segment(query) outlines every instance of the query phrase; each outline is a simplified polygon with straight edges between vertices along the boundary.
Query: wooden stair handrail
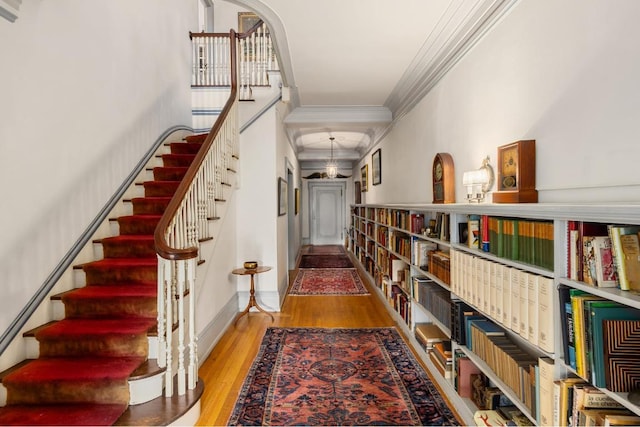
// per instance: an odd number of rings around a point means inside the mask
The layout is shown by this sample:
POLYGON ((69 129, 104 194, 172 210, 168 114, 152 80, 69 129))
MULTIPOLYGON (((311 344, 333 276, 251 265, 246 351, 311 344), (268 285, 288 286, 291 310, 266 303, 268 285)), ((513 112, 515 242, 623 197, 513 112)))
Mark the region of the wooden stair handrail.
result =
POLYGON ((190 186, 205 159, 207 153, 211 147, 215 138, 219 132, 231 109, 237 96, 236 44, 237 34, 232 28, 229 34, 230 39, 231 83, 231 93, 220 115, 214 124, 189 168, 168 205, 157 226, 154 233, 154 237, 156 253, 164 259, 173 260, 184 260, 197 257, 199 248, 193 247, 181 249, 171 247, 167 242, 165 238, 165 233, 178 210, 182 201, 185 197, 190 186))

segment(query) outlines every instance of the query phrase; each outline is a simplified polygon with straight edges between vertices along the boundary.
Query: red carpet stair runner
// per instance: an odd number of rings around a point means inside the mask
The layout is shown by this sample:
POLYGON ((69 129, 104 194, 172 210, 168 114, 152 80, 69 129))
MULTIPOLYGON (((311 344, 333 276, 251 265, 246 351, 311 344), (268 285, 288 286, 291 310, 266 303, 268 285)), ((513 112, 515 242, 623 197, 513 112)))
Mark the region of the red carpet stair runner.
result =
POLYGON ((156 225, 200 146, 199 142, 171 143, 171 154, 162 155, 163 167, 153 168, 154 180, 143 184, 145 197, 132 198, 133 215, 117 218, 120 235, 101 240, 104 258, 78 266, 86 274, 86 286, 66 292, 55 297, 61 299, 65 307, 65 319, 38 327, 33 333, 39 344, 39 357, 11 370, 1 380, 7 391, 7 406, 0 408, 0 425, 113 425, 128 407, 130 399, 128 380, 137 370, 149 371, 156 362, 148 360, 148 336, 156 331, 157 262, 153 236, 156 225))

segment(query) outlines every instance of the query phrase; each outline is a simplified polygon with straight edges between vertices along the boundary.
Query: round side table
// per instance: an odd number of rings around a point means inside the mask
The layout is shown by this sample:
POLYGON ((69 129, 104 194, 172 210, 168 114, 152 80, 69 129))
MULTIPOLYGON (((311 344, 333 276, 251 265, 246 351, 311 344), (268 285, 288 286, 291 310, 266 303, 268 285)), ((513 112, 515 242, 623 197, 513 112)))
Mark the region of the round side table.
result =
POLYGON ((272 314, 260 307, 256 300, 255 296, 255 292, 254 275, 269 271, 272 267, 264 266, 259 266, 254 269, 238 268, 233 270, 231 274, 240 275, 250 275, 250 294, 249 301, 247 306, 239 315, 235 320, 234 325, 244 315, 249 313, 251 307, 256 307, 260 311, 271 316, 272 322, 275 320, 272 314))

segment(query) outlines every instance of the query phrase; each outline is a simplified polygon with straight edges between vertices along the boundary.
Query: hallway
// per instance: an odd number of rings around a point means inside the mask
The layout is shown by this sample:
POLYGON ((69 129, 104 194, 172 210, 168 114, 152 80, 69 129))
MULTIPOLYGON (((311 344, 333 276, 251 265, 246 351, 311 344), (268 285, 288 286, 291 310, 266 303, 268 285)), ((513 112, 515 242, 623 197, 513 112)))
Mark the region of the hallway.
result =
MULTIPOLYGON (((237 326, 230 326, 199 370, 199 375, 204 381, 205 389, 201 405, 201 415, 197 425, 226 425, 245 378, 257 353, 263 336, 267 327, 335 327, 358 328, 395 326, 394 321, 378 297, 378 293, 371 286, 358 267, 360 276, 371 294, 364 296, 287 296, 281 313, 274 313, 275 321, 272 323, 268 315, 253 311, 238 321, 237 326)), ((290 276, 291 284, 298 271, 291 271, 290 276)), ((355 265, 359 265, 352 256, 355 265)))

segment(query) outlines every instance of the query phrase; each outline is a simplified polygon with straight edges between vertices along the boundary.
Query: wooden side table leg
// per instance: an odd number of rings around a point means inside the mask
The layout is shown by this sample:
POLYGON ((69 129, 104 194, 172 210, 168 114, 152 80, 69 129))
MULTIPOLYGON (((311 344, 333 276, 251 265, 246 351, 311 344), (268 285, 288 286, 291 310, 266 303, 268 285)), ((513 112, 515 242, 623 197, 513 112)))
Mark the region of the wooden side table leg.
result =
POLYGON ((275 320, 274 316, 259 306, 255 297, 255 293, 254 274, 250 274, 250 295, 248 304, 244 311, 239 314, 234 323, 234 326, 240 318, 244 315, 249 313, 251 307, 256 307, 260 311, 267 314, 271 317, 272 322, 276 321, 275 320))

